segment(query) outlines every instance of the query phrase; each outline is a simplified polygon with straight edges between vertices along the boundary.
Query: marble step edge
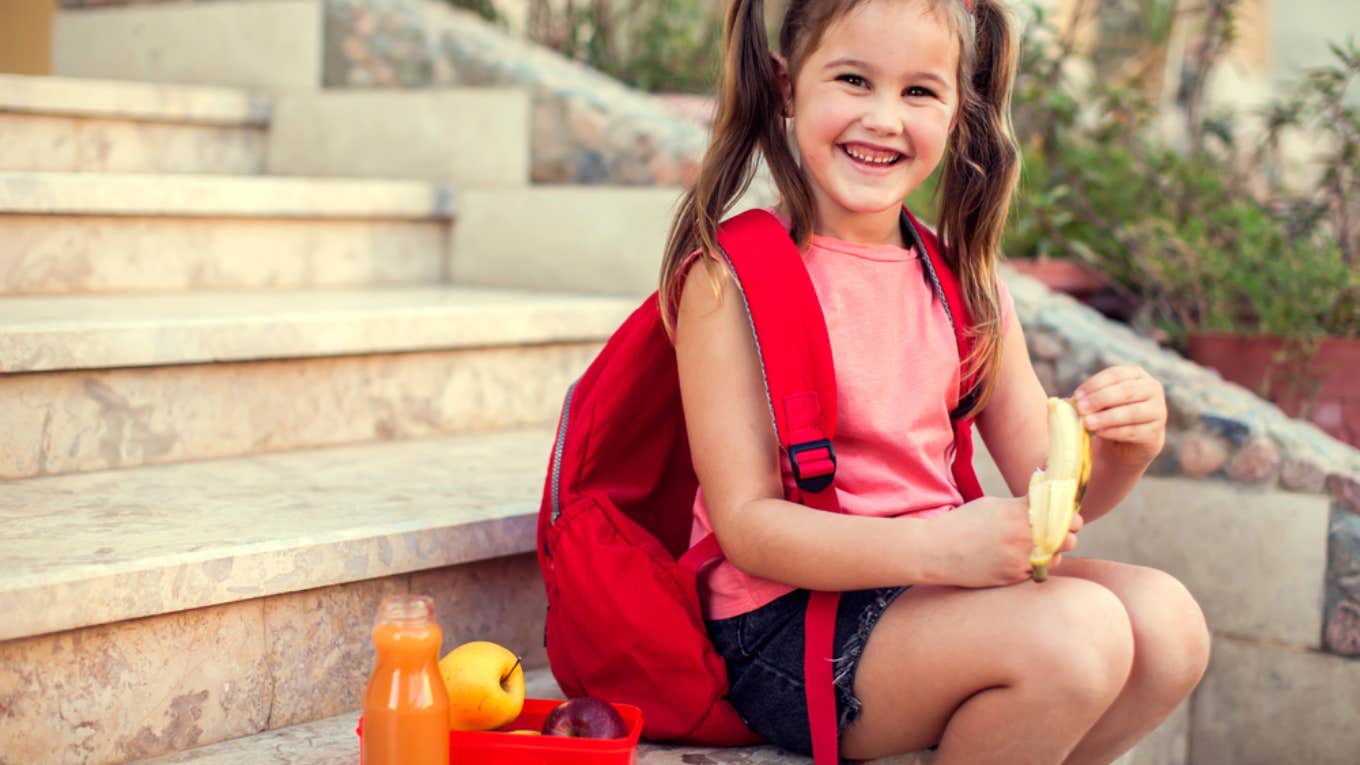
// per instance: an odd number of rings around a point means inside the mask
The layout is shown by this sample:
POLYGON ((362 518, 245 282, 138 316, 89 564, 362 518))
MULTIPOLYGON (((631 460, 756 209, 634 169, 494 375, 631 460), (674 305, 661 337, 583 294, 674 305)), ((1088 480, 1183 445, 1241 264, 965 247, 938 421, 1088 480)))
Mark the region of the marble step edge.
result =
POLYGON ((0 215, 157 216, 216 218, 308 218, 449 220, 454 214, 454 195, 450 184, 397 180, 133 173, 101 173, 0 171, 0 215))
POLYGON ((403 441, 7 482, 0 504, 0 590, 0 641, 509 556, 533 551, 537 511, 552 447, 552 429, 532 428, 418 441, 403 441))
POLYGON ((7 113, 228 127, 267 128, 271 119, 272 99, 265 95, 241 89, 48 76, 0 74, 0 113, 7 113))
POLYGON ((635 299, 459 286, 379 287, 376 288, 109 295, 23 296, 0 298, 0 373, 25 373, 310 357, 549 344, 604 340, 638 304, 635 299))

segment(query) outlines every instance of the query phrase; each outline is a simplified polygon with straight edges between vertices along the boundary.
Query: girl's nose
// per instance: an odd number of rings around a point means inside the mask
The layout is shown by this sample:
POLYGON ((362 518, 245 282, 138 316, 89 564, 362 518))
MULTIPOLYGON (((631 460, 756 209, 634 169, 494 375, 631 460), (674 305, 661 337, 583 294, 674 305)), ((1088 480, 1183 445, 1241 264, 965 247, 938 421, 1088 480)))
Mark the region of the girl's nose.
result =
POLYGON ((904 129, 899 105, 890 99, 882 98, 874 98, 860 120, 865 129, 878 134, 891 135, 899 134, 904 129))

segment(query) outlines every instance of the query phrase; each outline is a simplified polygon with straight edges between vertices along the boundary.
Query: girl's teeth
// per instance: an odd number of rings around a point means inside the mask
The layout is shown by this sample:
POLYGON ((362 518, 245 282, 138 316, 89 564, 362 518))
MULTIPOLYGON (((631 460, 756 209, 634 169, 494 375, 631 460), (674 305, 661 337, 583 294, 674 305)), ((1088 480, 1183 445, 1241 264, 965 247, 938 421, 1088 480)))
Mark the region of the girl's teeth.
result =
POLYGON ((842 149, 853 158, 864 163, 880 165, 887 165, 895 163, 901 155, 895 155, 885 158, 876 158, 870 157, 847 146, 842 149))

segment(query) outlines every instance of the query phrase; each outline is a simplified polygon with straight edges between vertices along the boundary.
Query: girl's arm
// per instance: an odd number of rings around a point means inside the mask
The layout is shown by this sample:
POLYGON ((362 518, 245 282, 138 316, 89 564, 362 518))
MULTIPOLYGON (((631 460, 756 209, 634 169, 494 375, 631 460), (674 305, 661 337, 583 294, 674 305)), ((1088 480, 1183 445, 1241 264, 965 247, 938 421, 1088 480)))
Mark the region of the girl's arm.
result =
POLYGON ((996 386, 987 405, 976 418, 977 429, 1013 495, 1018 497, 1026 495, 1031 474, 1046 463, 1048 450, 1047 395, 1040 383, 1030 360, 1021 324, 1013 312, 1004 339, 996 386))
POLYGON ((681 392, 694 465, 716 535, 728 561, 749 574, 808 589, 839 590, 934 582, 982 586, 1019 580, 1025 577, 1030 538, 1022 504, 1013 499, 985 498, 971 513, 950 513, 926 520, 857 517, 828 513, 783 500, 779 453, 755 346, 739 290, 727 271, 706 258, 700 260, 723 283, 720 297, 704 269, 694 269, 683 287, 676 330, 676 350, 681 392))
MULTIPOLYGON (((1082 505, 1081 518, 1088 522, 1105 514, 1123 500, 1164 445, 1166 412, 1161 385, 1139 367, 1111 367, 1095 374, 1074 391, 1079 412, 1086 417, 1085 425, 1092 434, 1092 476, 1082 505)), ((1032 367, 1020 323, 1013 319, 1006 335, 997 385, 991 400, 977 418, 978 430, 1014 496, 1023 496, 1027 491, 1030 474, 1047 461, 1048 440, 1045 393, 1032 367)))

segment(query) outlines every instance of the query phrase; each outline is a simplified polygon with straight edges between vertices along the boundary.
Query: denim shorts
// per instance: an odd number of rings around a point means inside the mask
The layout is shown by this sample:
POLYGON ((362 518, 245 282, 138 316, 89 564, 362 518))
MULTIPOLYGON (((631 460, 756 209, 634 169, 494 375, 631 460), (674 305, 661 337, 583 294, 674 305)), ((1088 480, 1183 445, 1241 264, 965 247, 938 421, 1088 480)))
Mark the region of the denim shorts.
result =
MULTIPOLYGON (((809 756, 812 750, 804 680, 804 628, 809 591, 797 589, 753 611, 730 618, 707 621, 707 631, 717 651, 725 658, 730 688, 729 699, 750 729, 782 748, 809 756)), ((908 587, 894 587, 846 592, 841 595, 835 625, 833 674, 839 734, 858 718, 862 707, 853 690, 855 675, 868 636, 886 609, 908 587)))

